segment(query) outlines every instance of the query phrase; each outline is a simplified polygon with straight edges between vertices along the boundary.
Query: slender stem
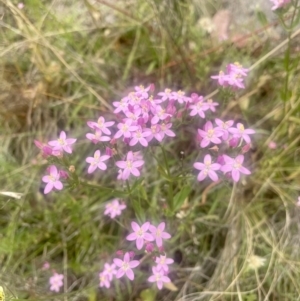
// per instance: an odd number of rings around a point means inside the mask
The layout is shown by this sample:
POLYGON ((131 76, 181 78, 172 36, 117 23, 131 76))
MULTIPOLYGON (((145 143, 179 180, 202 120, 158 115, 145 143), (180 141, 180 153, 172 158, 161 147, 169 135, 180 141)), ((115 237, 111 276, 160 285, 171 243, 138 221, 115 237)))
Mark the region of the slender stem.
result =
POLYGON ((173 205, 173 198, 174 194, 173 189, 173 182, 171 180, 171 175, 169 166, 165 150, 163 146, 161 144, 161 147, 165 164, 166 168, 167 174, 170 180, 169 182, 168 195, 168 204, 170 209, 172 209, 173 205))

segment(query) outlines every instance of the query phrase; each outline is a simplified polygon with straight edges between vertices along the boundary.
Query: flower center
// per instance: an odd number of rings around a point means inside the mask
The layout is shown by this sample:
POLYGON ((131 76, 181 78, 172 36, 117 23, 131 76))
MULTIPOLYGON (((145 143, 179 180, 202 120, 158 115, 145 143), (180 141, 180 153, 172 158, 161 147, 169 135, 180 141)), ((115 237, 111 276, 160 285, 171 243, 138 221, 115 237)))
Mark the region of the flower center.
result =
POLYGON ((59 144, 63 146, 64 145, 66 145, 65 140, 64 140, 60 138, 59 137, 58 142, 59 144))
POLYGON ((214 133, 214 129, 209 129, 207 132, 209 138, 213 138, 212 137, 214 133))
POLYGON ((128 131, 128 124, 127 126, 126 124, 122 126, 122 131, 124 132, 128 131))
POLYGON ((142 237, 143 233, 143 231, 144 230, 140 229, 137 231, 137 235, 141 237, 142 237))
POLYGON ((122 265, 122 269, 125 271, 129 269, 129 264, 127 262, 123 262, 122 265))
POLYGON ((128 169, 131 169, 132 167, 132 161, 127 161, 126 164, 128 169))

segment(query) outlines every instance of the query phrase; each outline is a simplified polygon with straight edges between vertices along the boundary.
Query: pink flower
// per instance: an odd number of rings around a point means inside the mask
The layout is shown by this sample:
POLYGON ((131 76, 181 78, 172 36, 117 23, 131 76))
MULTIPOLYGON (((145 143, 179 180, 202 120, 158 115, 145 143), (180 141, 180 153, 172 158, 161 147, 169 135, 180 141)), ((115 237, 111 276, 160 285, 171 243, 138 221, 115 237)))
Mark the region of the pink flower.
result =
POLYGON ((90 164, 89 168, 88 169, 88 173, 92 173, 98 168, 102 170, 106 170, 107 169, 107 165, 104 163, 102 162, 108 160, 110 157, 107 155, 105 155, 101 156, 101 154, 100 150, 96 150, 94 154, 94 157, 90 157, 86 158, 86 162, 90 164))
POLYGON ((53 150, 52 149, 50 146, 46 145, 41 142, 37 140, 34 140, 34 144, 42 151, 42 156, 45 157, 52 155, 53 150))
POLYGON ((144 132, 148 132, 150 133, 147 137, 148 142, 150 142, 154 137, 157 141, 161 142, 163 138, 161 131, 161 129, 160 125, 156 124, 152 125, 151 124, 151 128, 146 128, 145 127, 144 132))
POLYGON ((127 207, 126 206, 125 204, 120 204, 118 199, 114 199, 105 206, 104 216, 105 215, 111 216, 109 217, 112 218, 112 219, 119 215, 121 215, 122 211, 123 210, 127 207))
POLYGON ((62 288, 63 284, 63 281, 64 275, 62 274, 53 273, 55 274, 51 277, 50 277, 49 281, 50 285, 50 290, 53 291, 59 292, 61 286, 62 288))
POLYGON ((123 262, 121 259, 116 258, 113 260, 116 266, 118 266, 120 269, 117 271, 116 278, 121 278, 125 273, 130 280, 134 280, 134 274, 132 270, 134 268, 138 266, 140 262, 136 260, 130 261, 130 256, 128 252, 126 252, 124 256, 123 262))
POLYGON ((60 177, 60 174, 56 167, 57 166, 52 165, 48 168, 49 174, 50 175, 43 176, 42 181, 46 183, 47 183, 44 190, 44 194, 47 194, 54 188, 58 190, 62 190, 63 189, 63 185, 61 181, 59 181, 60 177))
POLYGON ((95 144, 99 143, 97 142, 110 141, 111 139, 111 138, 107 136, 103 136, 101 130, 97 129, 96 128, 95 134, 89 133, 86 134, 86 138, 90 140, 95 144))
POLYGON ((113 106, 117 107, 116 108, 114 111, 115 115, 116 114, 120 112, 124 112, 127 111, 128 106, 128 102, 127 102, 126 98, 124 98, 119 102, 113 102, 113 106))
POLYGON ((138 127, 130 124, 132 124, 132 121, 130 120, 128 120, 124 123, 120 123, 116 126, 120 129, 119 130, 115 135, 114 138, 118 139, 119 138, 123 136, 125 138, 130 138, 132 135, 131 131, 132 132, 138 130, 138 127))
POLYGON ((275 10, 279 8, 284 7, 285 5, 290 3, 290 0, 270 0, 273 4, 274 6, 270 9, 275 10))
POLYGON ((197 96, 197 102, 191 105, 190 105, 189 109, 191 109, 190 116, 193 116, 198 115, 202 118, 205 118, 205 116, 204 112, 209 109, 208 105, 203 100, 203 96, 199 96, 198 98, 197 96))
POLYGON ((20 10, 24 8, 24 3, 20 2, 20 4, 19 2, 17 6, 20 10))
POLYGON ((217 180, 218 182, 218 176, 216 172, 214 171, 219 170, 220 170, 221 166, 220 164, 216 163, 212 163, 212 160, 210 155, 208 153, 204 158, 204 163, 197 162, 193 165, 196 169, 200 170, 200 174, 199 172, 197 179, 199 181, 203 181, 207 176, 208 175, 212 181, 216 182, 217 180))
POLYGON ((135 94, 139 97, 143 99, 147 99, 149 96, 149 94, 148 93, 151 87, 152 86, 149 86, 146 88, 142 85, 138 86, 135 87, 136 92, 135 94))
POLYGON ((225 161, 225 165, 222 166, 221 169, 224 173, 230 172, 232 173, 232 177, 235 182, 238 182, 240 178, 240 173, 242 173, 248 175, 252 173, 246 168, 242 166, 243 160, 244 162, 244 157, 243 155, 239 155, 234 159, 226 155, 223 155, 223 157, 225 161))
POLYGON ((163 287, 163 283, 167 283, 171 282, 170 278, 164 275, 164 271, 161 269, 162 270, 157 270, 157 268, 155 267, 152 268, 153 275, 148 278, 148 281, 151 282, 156 282, 158 289, 160 289, 160 291, 163 287))
POLYGON ((174 137, 176 136, 174 132, 170 129, 172 127, 172 123, 167 123, 169 124, 162 123, 160 126, 160 133, 161 139, 163 139, 165 135, 169 137, 174 137))
POLYGON ((149 230, 151 233, 156 242, 157 247, 161 247, 163 243, 163 239, 170 239, 171 237, 171 235, 169 233, 165 232, 163 232, 165 227, 165 223, 163 222, 156 227, 152 225, 149 226, 149 230))
POLYGON ((100 273, 99 274, 99 279, 100 281, 99 286, 101 287, 105 286, 107 288, 111 287, 110 286, 110 282, 108 274, 107 275, 104 271, 100 273))
POLYGON ((116 266, 115 264, 111 264, 111 265, 107 263, 105 263, 104 266, 104 271, 102 272, 108 276, 108 280, 111 281, 112 281, 112 280, 114 276, 114 274, 115 276, 117 272, 116 270, 116 266))
POLYGON ((229 75, 233 75, 237 76, 246 77, 249 71, 249 69, 243 68, 243 66, 237 62, 233 63, 235 64, 228 64, 226 68, 229 75))
POLYGON ((180 90, 176 92, 172 92, 172 99, 177 100, 179 104, 185 103, 190 101, 190 98, 185 96, 185 92, 184 92, 180 90))
POLYGON ((130 234, 126 237, 127 240, 132 241, 136 240, 136 246, 138 250, 141 250, 144 244, 144 240, 149 241, 153 241, 154 239, 154 237, 149 233, 147 233, 148 230, 150 226, 150 224, 149 222, 145 222, 141 227, 135 222, 131 222, 131 226, 134 232, 130 234))
POLYGON ((139 128, 137 131, 132 133, 132 138, 129 143, 130 146, 133 146, 139 143, 143 146, 146 147, 148 146, 148 141, 144 138, 147 137, 152 134, 151 133, 147 131, 142 132, 142 128, 139 128))
POLYGON ((296 204, 296 206, 300 207, 300 197, 299 195, 298 200, 296 204))
POLYGON ((160 255, 160 257, 156 257, 155 263, 156 261, 157 265, 157 271, 163 270, 164 272, 168 272, 169 270, 169 269, 168 265, 174 263, 174 260, 170 258, 166 258, 166 256, 160 255))
POLYGON ((72 149, 70 145, 74 144, 75 143, 77 139, 71 138, 66 139, 66 133, 63 131, 62 131, 58 140, 49 141, 48 144, 53 147, 53 150, 62 151, 64 151, 71 154, 72 153, 72 149))
POLYGON ((170 99, 172 99, 173 94, 172 96, 173 91, 172 93, 171 89, 165 89, 164 92, 160 92, 157 94, 163 98, 160 98, 164 101, 170 99))
POLYGON ((126 158, 126 161, 117 161, 115 165, 124 170, 121 171, 121 177, 124 181, 125 180, 129 178, 130 174, 135 175, 133 176, 138 177, 140 176, 140 172, 138 169, 138 167, 140 167, 145 164, 143 160, 135 160, 134 156, 132 152, 133 151, 129 151, 126 158))
POLYGON ((227 86, 228 84, 228 76, 226 73, 225 75, 223 71, 221 71, 220 70, 219 75, 217 75, 211 76, 212 79, 216 79, 218 80, 218 84, 221 86, 227 86))
POLYGON ((114 121, 106 122, 105 121, 104 117, 100 116, 97 122, 89 121, 87 123, 88 126, 93 129, 97 130, 97 129, 104 133, 104 134, 109 135, 111 134, 111 132, 108 128, 115 124, 115 122, 114 121))
POLYGON ((229 138, 229 134, 228 130, 231 128, 235 121, 231 120, 224 122, 220 119, 216 118, 215 121, 217 125, 216 129, 218 129, 222 131, 223 133, 222 139, 225 141, 229 138))
POLYGON ((157 106, 153 106, 151 109, 153 116, 151 120, 151 124, 157 124, 160 120, 164 120, 170 116, 170 114, 166 113, 166 110, 159 105, 155 105, 157 106))
POLYGON ((217 137, 219 137, 223 136, 223 132, 221 131, 217 128, 213 128, 213 126, 211 122, 209 121, 207 121, 204 127, 204 130, 198 129, 198 134, 203 138, 201 141, 200 146, 203 148, 209 145, 210 143, 211 142, 215 144, 220 144, 221 142, 221 140, 217 137))
POLYGON ((219 105, 217 102, 213 102, 213 101, 212 99, 208 99, 206 102, 206 104, 209 110, 212 110, 210 111, 214 112, 216 111, 215 107, 219 105))
POLYGON ((228 129, 229 132, 233 134, 234 137, 238 138, 242 138, 247 143, 251 143, 251 139, 249 135, 254 134, 255 132, 254 130, 250 129, 245 129, 243 124, 239 123, 237 124, 237 128, 232 128, 228 129))

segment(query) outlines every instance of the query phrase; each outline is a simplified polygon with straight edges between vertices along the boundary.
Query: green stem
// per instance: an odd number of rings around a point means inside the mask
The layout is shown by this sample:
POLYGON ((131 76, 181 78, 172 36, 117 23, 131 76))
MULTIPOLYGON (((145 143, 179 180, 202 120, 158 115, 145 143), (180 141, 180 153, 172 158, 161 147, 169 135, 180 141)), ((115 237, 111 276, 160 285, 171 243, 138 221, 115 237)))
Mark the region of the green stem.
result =
POLYGON ((169 166, 165 150, 163 146, 161 144, 161 147, 163 155, 164 161, 166 168, 167 174, 170 180, 169 182, 168 195, 168 204, 170 209, 172 210, 173 206, 173 198, 174 194, 173 189, 173 182, 171 180, 171 175, 169 166))

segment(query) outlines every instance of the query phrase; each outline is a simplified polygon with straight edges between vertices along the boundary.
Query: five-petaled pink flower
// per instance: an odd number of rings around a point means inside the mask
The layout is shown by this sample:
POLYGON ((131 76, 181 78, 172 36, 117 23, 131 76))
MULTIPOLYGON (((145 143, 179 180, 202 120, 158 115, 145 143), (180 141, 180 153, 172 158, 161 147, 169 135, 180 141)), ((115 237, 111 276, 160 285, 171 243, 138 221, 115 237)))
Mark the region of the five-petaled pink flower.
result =
POLYGON ((121 278, 125 273, 130 280, 134 280, 134 274, 132 270, 134 268, 138 266, 140 262, 136 260, 130 261, 130 256, 128 252, 126 252, 123 260, 116 258, 113 260, 115 265, 118 267, 119 267, 119 269, 116 274, 116 278, 121 278))
POLYGON ((166 276, 165 275, 163 269, 159 270, 155 267, 152 267, 152 269, 153 275, 148 278, 148 281, 151 282, 156 282, 158 289, 160 289, 160 291, 163 287, 163 283, 167 283, 171 282, 170 278, 166 276))
POLYGON ((104 271, 100 273, 99 274, 99 279, 100 281, 99 286, 101 287, 105 286, 107 288, 111 287, 110 286, 110 282, 108 274, 107 275, 104 271))
POLYGON ((121 215, 123 209, 124 210, 126 207, 126 205, 122 203, 120 204, 118 199, 114 199, 105 206, 104 216, 105 215, 111 216, 109 217, 112 218, 112 219, 119 215, 121 215))
POLYGON ((201 141, 200 146, 203 148, 209 145, 210 143, 211 142, 215 144, 219 144, 222 142, 220 138, 219 137, 223 136, 223 132, 219 129, 218 128, 214 128, 211 122, 209 121, 208 120, 204 126, 204 130, 198 129, 198 134, 203 138, 201 141))
POLYGON ((121 178, 124 180, 128 179, 131 173, 133 176, 138 177, 140 176, 140 171, 137 169, 140 167, 144 164, 144 161, 142 160, 135 160, 134 156, 132 151, 129 151, 128 153, 125 161, 118 161, 117 160, 116 165, 120 168, 124 170, 121 170, 121 178))
POLYGON ((233 137, 240 138, 242 138, 247 143, 251 143, 251 139, 249 135, 255 133, 255 131, 251 129, 245 129, 243 124, 239 123, 237 123, 237 127, 235 128, 229 128, 228 131, 233 134, 233 137))
POLYGON ((51 141, 48 142, 49 145, 53 147, 53 150, 60 151, 64 151, 71 154, 72 153, 72 149, 70 145, 74 144, 75 143, 77 139, 71 138, 66 138, 66 134, 63 130, 60 134, 60 135, 59 139, 51 141))
POLYGON ((229 120, 225 122, 224 122, 220 119, 216 118, 215 121, 217 125, 216 129, 218 129, 222 131, 223 133, 222 139, 225 141, 229 138, 229 131, 227 130, 231 129, 234 122, 233 120, 229 120))
POLYGON ((92 133, 88 133, 86 134, 86 138, 90 140, 95 144, 99 143, 97 142, 110 141, 111 139, 111 138, 107 136, 102 135, 102 131, 98 129, 96 129, 94 134, 92 133))
POLYGON ((91 128, 96 130, 97 129, 104 133, 104 134, 109 135, 111 134, 111 132, 108 128, 115 124, 115 122, 113 121, 105 122, 105 120, 103 116, 99 117, 97 122, 89 121, 88 120, 87 125, 91 128))
POLYGON ((208 153, 204 158, 204 163, 197 162, 193 165, 196 169, 200 170, 200 174, 199 172, 197 179, 198 181, 202 181, 208 176, 209 176, 211 180, 215 182, 218 181, 218 176, 216 172, 214 171, 219 170, 220 170, 221 166, 220 164, 216 163, 212 163, 212 160, 210 155, 208 153))
POLYGON ((60 177, 60 174, 56 166, 52 165, 47 169, 49 171, 49 175, 43 176, 42 181, 46 183, 47 183, 44 190, 44 194, 47 194, 54 188, 58 190, 62 190, 63 189, 63 185, 61 181, 59 181, 60 177))
POLYGON ((89 168, 88 169, 88 173, 92 173, 98 168, 102 170, 106 170, 107 169, 107 165, 104 163, 102 162, 107 160, 111 157, 107 155, 105 155, 101 156, 101 154, 100 150, 96 150, 94 154, 94 157, 90 157, 86 158, 86 162, 90 164, 89 168))
POLYGON ((130 234, 126 237, 127 240, 132 241, 136 240, 136 246, 138 250, 142 249, 142 248, 144 244, 144 240, 149 241, 153 241, 154 239, 154 237, 149 233, 147 233, 148 230, 150 226, 150 222, 146 222, 140 227, 135 221, 131 222, 131 226, 134 232, 130 234))
POLYGON ((51 277, 50 277, 49 281, 50 285, 50 290, 53 291, 59 292, 61 286, 62 288, 63 284, 63 281, 64 275, 62 274, 53 273, 55 274, 51 277))
POLYGON ((161 247, 163 243, 163 239, 170 239, 171 237, 171 235, 169 233, 165 232, 163 232, 165 228, 165 223, 163 222, 156 227, 154 225, 150 225, 149 228, 149 230, 151 233, 156 242, 156 245, 159 247, 161 247))
POLYGON ((299 195, 298 200, 296 204, 296 206, 300 207, 300 197, 299 195))
POLYGON ((164 255, 160 255, 160 257, 156 257, 156 260, 155 261, 157 265, 157 269, 158 271, 162 270, 166 272, 170 271, 169 270, 168 264, 169 265, 175 262, 174 261, 174 260, 170 258, 168 258, 164 255))
POLYGON ((230 172, 232 173, 232 177, 235 182, 238 182, 240 178, 240 173, 242 173, 248 175, 252 173, 246 168, 242 166, 243 160, 244 162, 244 157, 243 155, 239 155, 234 159, 226 155, 223 155, 224 161, 225 159, 225 164, 221 167, 221 171, 222 171, 225 173, 230 172))
POLYGON ((112 281, 113 277, 115 276, 117 272, 116 269, 116 265, 114 264, 105 263, 104 266, 104 271, 103 271, 108 277, 109 281, 112 281))

